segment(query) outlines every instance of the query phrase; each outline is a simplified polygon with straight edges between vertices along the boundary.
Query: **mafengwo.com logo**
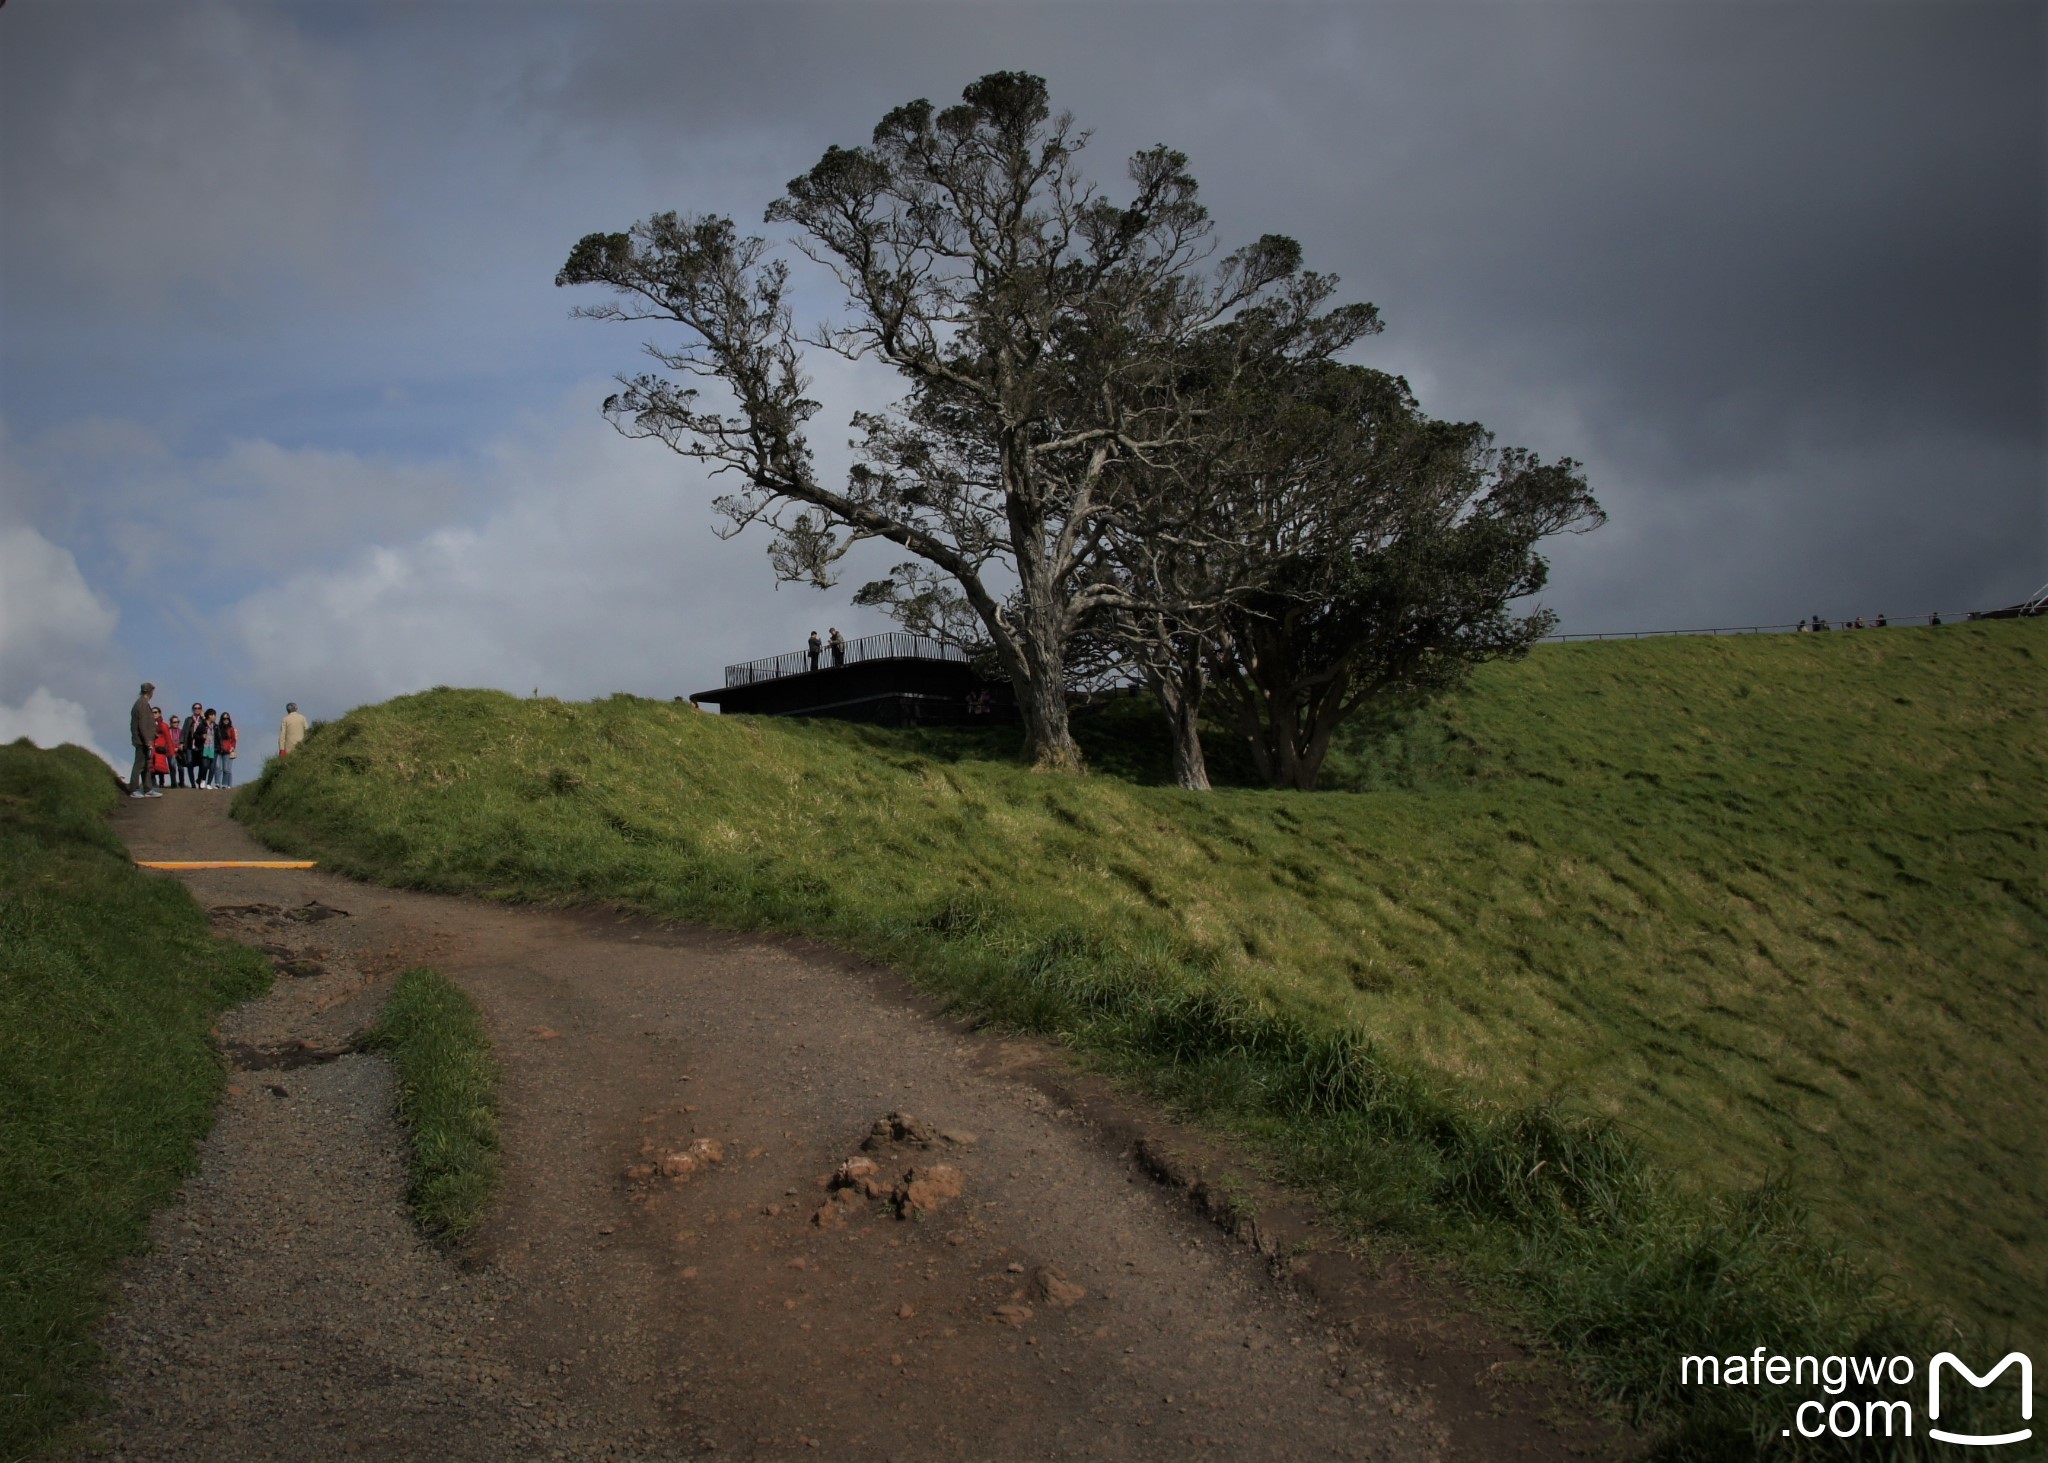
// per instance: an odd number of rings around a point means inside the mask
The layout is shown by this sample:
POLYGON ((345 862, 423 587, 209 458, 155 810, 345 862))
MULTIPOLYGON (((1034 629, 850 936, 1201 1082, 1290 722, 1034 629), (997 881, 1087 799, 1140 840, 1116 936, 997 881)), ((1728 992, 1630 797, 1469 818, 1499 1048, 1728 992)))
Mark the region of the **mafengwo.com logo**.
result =
POLYGON ((1940 1443, 1991 1449, 2031 1441, 2034 1397, 2032 1361, 2024 1352, 2011 1351, 1981 1374, 1952 1352, 1937 1353, 1922 1371, 1911 1357, 1782 1356, 1758 1347, 1750 1355, 1681 1357, 1680 1384, 1690 1386, 1785 1388, 1795 1394, 1802 1388, 1811 1394, 1791 1404, 1782 1435, 1787 1438, 1853 1440, 1924 1438, 1940 1443))

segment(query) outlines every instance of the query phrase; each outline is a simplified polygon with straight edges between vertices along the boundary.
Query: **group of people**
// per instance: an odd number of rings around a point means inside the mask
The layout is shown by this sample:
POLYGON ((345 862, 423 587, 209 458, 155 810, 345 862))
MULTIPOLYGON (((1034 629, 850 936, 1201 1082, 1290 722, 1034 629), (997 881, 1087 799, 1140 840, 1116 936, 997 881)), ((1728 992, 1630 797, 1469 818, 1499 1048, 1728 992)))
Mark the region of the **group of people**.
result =
MULTIPOLYGON (((156 687, 145 681, 131 710, 131 741, 135 759, 128 785, 130 797, 160 797, 165 788, 232 789, 239 738, 232 715, 194 702, 187 717, 167 717, 151 701, 156 687)), ((279 755, 286 755, 303 741, 309 725, 294 703, 288 703, 279 741, 279 755)))
MULTIPOLYGON (((1873 622, 1867 623, 1860 615, 1852 621, 1844 621, 1840 629, 1886 628, 1889 624, 1886 614, 1879 613, 1873 622)), ((1809 620, 1799 621, 1797 629, 1800 633, 1829 631, 1835 627, 1823 618, 1816 616, 1809 620)), ((1939 612, 1931 612, 1926 620, 1929 625, 1939 626, 1942 622, 1939 612)))
POLYGON ((822 640, 815 630, 810 632, 807 644, 809 669, 815 671, 819 669, 823 650, 829 646, 833 667, 844 666, 848 643, 835 626, 829 630, 829 640, 822 640))

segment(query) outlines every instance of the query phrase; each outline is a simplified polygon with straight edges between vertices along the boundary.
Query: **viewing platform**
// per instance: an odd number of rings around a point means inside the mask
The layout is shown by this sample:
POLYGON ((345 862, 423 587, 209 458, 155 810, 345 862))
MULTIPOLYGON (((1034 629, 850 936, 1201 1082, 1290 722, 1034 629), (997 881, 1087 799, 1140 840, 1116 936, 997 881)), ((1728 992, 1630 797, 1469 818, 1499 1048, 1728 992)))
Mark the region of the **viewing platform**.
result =
POLYGON ((826 645, 815 658, 805 649, 726 666, 723 687, 691 694, 692 703, 716 705, 721 713, 821 717, 889 726, 946 726, 1012 724, 1019 718, 1008 681, 983 677, 965 650, 930 638, 898 630, 847 641, 840 659, 826 645))

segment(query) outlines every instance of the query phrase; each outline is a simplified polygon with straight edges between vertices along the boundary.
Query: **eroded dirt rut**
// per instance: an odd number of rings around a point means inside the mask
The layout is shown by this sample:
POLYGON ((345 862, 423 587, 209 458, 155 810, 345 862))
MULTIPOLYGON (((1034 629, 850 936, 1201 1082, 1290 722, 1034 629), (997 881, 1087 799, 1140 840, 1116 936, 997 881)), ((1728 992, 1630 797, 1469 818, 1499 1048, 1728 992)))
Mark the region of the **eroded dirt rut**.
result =
MULTIPOLYGON (((282 971, 273 993, 222 1023, 223 1047, 239 1069, 199 1172, 127 1275, 106 1339, 114 1363, 110 1453, 132 1459, 837 1456, 884 1459, 1565 1457, 1599 1441, 1536 1421, 1557 1399, 1513 1383, 1512 1348, 1448 1344, 1423 1320, 1343 1324, 1273 1276, 1273 1256, 1223 1234, 1133 1162, 1134 1134, 1170 1143, 1171 1128, 1133 1108, 1106 1126, 1092 1109, 1061 1104, 1044 1049, 972 1034, 930 1012, 885 972, 793 943, 382 890, 312 871, 214 870, 179 874, 225 930, 269 950, 282 971), (380 1059, 345 1050, 399 968, 424 961, 461 982, 481 1006, 504 1065, 505 1189, 482 1233, 454 1260, 420 1243, 406 1221, 388 1072, 380 1059), (875 1194, 827 1187, 849 1158, 875 1194), (926 1184, 907 1206, 885 1199, 907 1176, 926 1184)), ((217 794, 125 803, 117 826, 138 858, 262 858, 217 794)))

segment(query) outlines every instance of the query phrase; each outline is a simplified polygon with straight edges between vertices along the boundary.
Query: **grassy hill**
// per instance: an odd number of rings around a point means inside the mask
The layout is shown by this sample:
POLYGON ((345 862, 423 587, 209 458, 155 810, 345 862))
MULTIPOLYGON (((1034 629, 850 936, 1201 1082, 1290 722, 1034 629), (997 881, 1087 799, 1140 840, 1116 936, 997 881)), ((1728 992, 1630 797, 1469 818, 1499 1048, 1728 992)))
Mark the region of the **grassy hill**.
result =
POLYGON ((995 1018, 1055 1031, 1189 1105, 1252 1133, 1359 1222, 1440 1243, 1508 1286, 1620 1391, 1674 1400, 1649 1373, 1676 1345, 1884 1326, 1884 1293, 2040 1353, 2048 1335, 2048 713, 2048 622, 1993 623, 1833 634, 1547 646, 1409 727, 1344 748, 1329 779, 1354 791, 1186 793, 1145 780, 1158 761, 1148 722, 1111 715, 1087 734, 1098 775, 1072 781, 1029 774, 983 737, 733 718, 623 697, 580 705, 444 689, 351 712, 242 794, 235 811, 274 845, 390 882, 524 899, 610 901, 664 915, 807 932, 891 959, 995 1018), (1796 1216, 1803 1204, 1848 1248, 1846 1271, 1796 1216), (1729 1313, 1731 1285, 1764 1310, 1729 1313))
POLYGON ((76 746, 45 752, 23 740, 0 748, 0 1058, 0 1458, 72 1456, 80 1423, 99 1404, 95 1329, 106 1309, 110 1273, 145 1237, 150 1211, 174 1195, 211 1121, 225 1075, 208 1033, 220 1010, 267 987, 268 963, 257 953, 211 935, 205 913, 179 883, 139 871, 103 821, 122 793, 105 762, 76 746))

